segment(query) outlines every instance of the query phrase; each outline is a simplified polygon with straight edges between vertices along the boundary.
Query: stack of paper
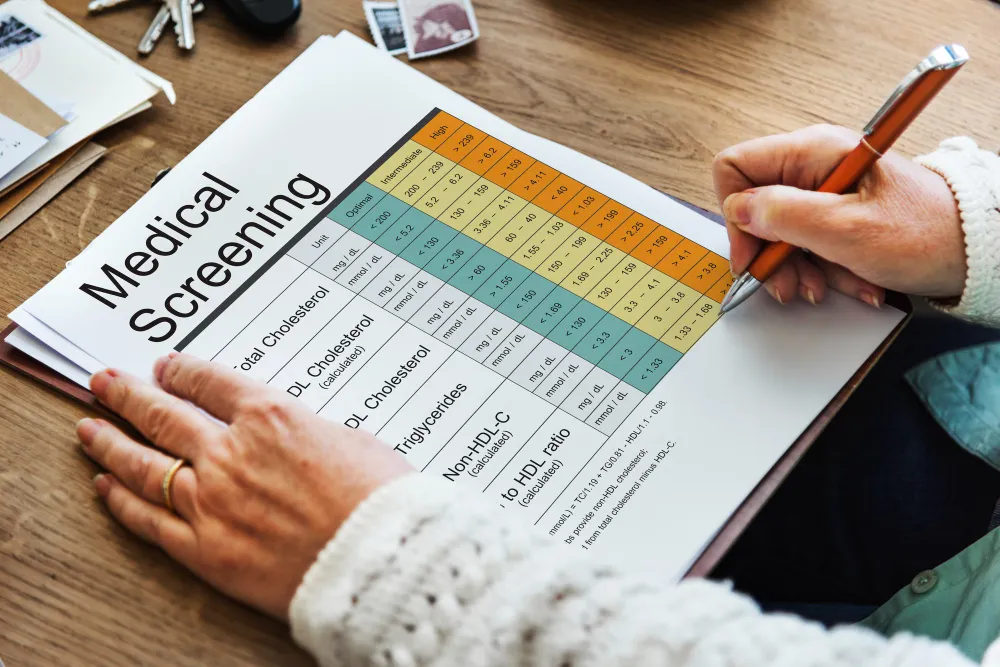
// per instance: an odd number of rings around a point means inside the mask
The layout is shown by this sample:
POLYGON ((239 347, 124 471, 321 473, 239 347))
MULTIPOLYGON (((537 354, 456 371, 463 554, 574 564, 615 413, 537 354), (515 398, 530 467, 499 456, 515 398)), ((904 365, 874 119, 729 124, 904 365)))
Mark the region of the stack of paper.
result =
POLYGON ((374 433, 423 473, 467 488, 557 540, 604 554, 623 566, 661 577, 679 576, 778 459, 900 323, 904 314, 889 305, 879 311, 834 293, 821 307, 776 305, 762 293, 721 319, 718 305, 730 281, 723 227, 607 165, 525 132, 347 33, 321 39, 209 137, 11 317, 20 326, 6 342, 83 386, 90 373, 111 365, 151 380, 153 360, 173 349, 214 360, 288 393, 325 418, 374 433))
POLYGON ((172 103, 176 99, 170 83, 137 65, 78 26, 40 0, 12 0, 0 5, 0 239, 58 191, 53 184, 68 181, 103 154, 103 149, 96 146, 81 150, 96 132, 148 108, 152 97, 162 91, 172 103))

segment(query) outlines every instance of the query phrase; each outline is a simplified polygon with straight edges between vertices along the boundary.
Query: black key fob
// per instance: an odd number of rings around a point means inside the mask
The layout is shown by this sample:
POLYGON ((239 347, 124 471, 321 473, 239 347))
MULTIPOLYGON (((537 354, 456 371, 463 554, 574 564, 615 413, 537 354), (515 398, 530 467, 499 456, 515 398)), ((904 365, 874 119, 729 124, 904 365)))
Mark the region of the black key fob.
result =
POLYGON ((224 4, 239 22, 254 33, 265 35, 272 35, 282 31, 295 22, 301 13, 301 0, 223 0, 224 4))

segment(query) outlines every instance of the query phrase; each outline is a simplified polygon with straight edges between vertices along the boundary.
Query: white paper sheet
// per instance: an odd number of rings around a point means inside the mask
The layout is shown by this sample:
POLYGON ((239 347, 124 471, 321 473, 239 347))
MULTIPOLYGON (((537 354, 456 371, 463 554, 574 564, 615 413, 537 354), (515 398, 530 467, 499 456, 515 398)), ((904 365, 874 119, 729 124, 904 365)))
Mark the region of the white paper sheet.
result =
POLYGON ((173 100, 173 92, 169 83, 134 63, 104 44, 40 0, 9 0, 0 6, 0 13, 17 17, 45 36, 0 59, 0 69, 44 100, 48 99, 63 100, 65 105, 72 105, 73 121, 58 132, 45 147, 0 180, 0 192, 72 146, 144 104, 162 90, 173 100))
POLYGON ((0 113, 0 178, 9 173, 45 145, 46 139, 4 115, 0 113))
POLYGON ((90 374, 86 371, 72 363, 61 354, 30 334, 22 327, 11 332, 5 339, 7 343, 44 364, 58 373, 84 387, 88 387, 90 374))
MULTIPOLYGON (((349 34, 320 39, 151 190, 11 318, 85 369, 94 362, 119 367, 149 379, 154 359, 175 347, 238 368, 296 395, 322 416, 373 431, 421 470, 469 488, 552 536, 653 576, 676 578, 764 475, 904 316, 890 306, 878 311, 834 293, 820 308, 798 304, 782 307, 761 295, 711 325, 655 385, 637 390, 642 363, 663 361, 623 344, 641 325, 616 334, 615 348, 630 375, 621 374, 610 353, 590 363, 584 348, 561 349, 556 329, 547 336, 529 331, 511 301, 493 309, 435 276, 407 237, 402 250, 390 252, 391 235, 363 242, 363 223, 381 224, 395 214, 396 242, 408 234, 402 215, 421 221, 434 193, 462 182, 459 204, 491 185, 433 155, 404 144, 384 162, 384 154, 423 125, 437 107, 536 160, 531 169, 553 169, 612 198, 607 216, 621 204, 720 256, 728 255, 724 229, 611 167, 523 132, 349 34), (385 195, 370 181, 357 182, 370 166, 398 164, 406 191, 385 195), (533 384, 532 359, 539 377, 588 373, 572 392, 533 384), (269 200, 288 216, 276 225, 253 231, 269 200), (240 238, 243 263, 218 264, 226 244, 240 238), (404 202, 423 174, 436 174, 411 206, 404 202), (431 294, 418 311, 406 300, 415 293, 431 294), (173 223, 173 240, 150 238, 173 223), (370 187, 381 203, 360 194, 370 187)), ((481 245, 456 253, 475 230, 446 220, 462 213, 447 203, 421 234, 452 224, 463 230, 445 245, 470 280, 480 280, 479 266, 467 257, 493 258, 481 245)), ((615 321, 591 318, 588 330, 595 347, 608 345, 603 329, 615 321)), ((558 314, 562 334, 571 335, 577 320, 558 314)), ((697 301, 710 316, 716 309, 701 290, 697 301)), ((600 301, 592 290, 571 311, 600 301)), ((436 235, 417 237, 439 254, 436 235)), ((507 269, 489 269, 500 285, 507 269)), ((627 280, 630 259, 616 265, 627 280)), ((515 235, 517 215, 502 229, 515 235)), ((537 296, 518 286, 522 301, 537 296)), ((682 320, 698 310, 685 305, 682 320)))

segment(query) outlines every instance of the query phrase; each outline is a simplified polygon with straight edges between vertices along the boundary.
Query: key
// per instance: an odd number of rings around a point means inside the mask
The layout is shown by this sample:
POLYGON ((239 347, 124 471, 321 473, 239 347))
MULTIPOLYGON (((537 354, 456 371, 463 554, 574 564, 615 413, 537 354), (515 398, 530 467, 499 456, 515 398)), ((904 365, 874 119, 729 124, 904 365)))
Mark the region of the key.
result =
POLYGON ((193 21, 192 0, 167 0, 168 5, 171 9, 171 14, 174 19, 174 29, 178 39, 178 46, 186 50, 192 50, 195 44, 193 21), (174 17, 174 10, 172 5, 176 5, 178 16, 174 17))
MULTIPOLYGON (((153 50, 171 20, 170 10, 165 3, 160 8, 138 44, 137 51, 142 55, 149 55, 153 50)), ((200 14, 204 10, 204 6, 200 1, 192 7, 192 11, 194 15, 200 14)))
POLYGON ((166 4, 162 4, 159 9, 153 20, 141 38, 137 48, 138 53, 145 56, 150 54, 167 26, 171 19, 170 11, 166 4))
POLYGON ((92 0, 87 7, 88 12, 91 13, 100 12, 131 1, 132 0, 92 0))

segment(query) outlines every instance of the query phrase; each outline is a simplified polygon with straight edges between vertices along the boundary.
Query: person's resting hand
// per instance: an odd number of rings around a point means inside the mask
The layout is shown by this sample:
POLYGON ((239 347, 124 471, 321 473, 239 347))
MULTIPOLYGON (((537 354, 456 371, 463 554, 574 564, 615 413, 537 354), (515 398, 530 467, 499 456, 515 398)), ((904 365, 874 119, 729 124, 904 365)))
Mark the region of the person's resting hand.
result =
POLYGON ((745 270, 761 247, 761 239, 785 241, 811 253, 796 252, 766 283, 767 291, 780 302, 787 303, 798 295, 815 304, 824 298, 827 286, 878 307, 884 300, 884 288, 936 298, 959 297, 966 279, 966 253, 958 208, 949 185, 940 175, 893 152, 887 153, 859 183, 856 192, 842 195, 814 192, 847 153, 857 145, 861 135, 841 127, 818 125, 786 134, 755 139, 724 150, 716 158, 713 169, 716 192, 728 225, 733 273, 738 274, 745 270))
POLYGON ((293 398, 222 366, 182 355, 160 360, 154 370, 162 390, 121 372, 103 371, 93 376, 90 388, 104 404, 130 422, 163 452, 144 446, 105 420, 83 419, 76 428, 86 453, 109 472, 95 478, 95 487, 111 512, 128 530, 160 547, 214 587, 273 616, 287 620, 289 605, 308 568, 350 513, 378 487, 412 470, 403 458, 369 434, 321 419, 293 398), (163 479, 178 457, 191 462, 174 476, 171 497, 177 514, 163 507, 163 479), (221 421, 214 422, 182 399, 187 399, 221 421))

